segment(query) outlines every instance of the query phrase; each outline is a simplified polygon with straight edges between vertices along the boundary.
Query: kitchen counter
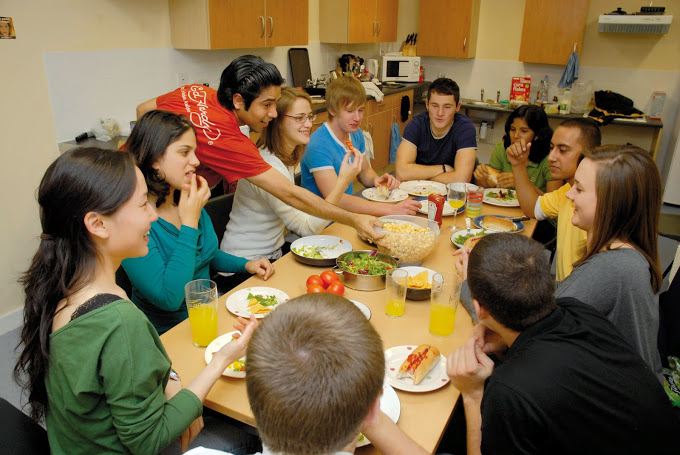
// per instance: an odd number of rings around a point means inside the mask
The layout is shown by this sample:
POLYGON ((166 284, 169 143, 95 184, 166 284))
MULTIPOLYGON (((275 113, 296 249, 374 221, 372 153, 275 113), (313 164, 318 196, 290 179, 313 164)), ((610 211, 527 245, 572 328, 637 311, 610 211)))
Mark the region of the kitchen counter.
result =
MULTIPOLYGON (((419 99, 423 91, 426 91, 431 83, 430 81, 426 81, 419 83, 399 83, 395 85, 388 85, 382 84, 380 87, 384 95, 387 96, 411 90, 414 90, 414 99, 419 99)), ((324 98, 320 96, 312 97, 314 113, 318 114, 327 111, 324 98)), ((367 96, 368 101, 376 99, 372 96, 367 96)))

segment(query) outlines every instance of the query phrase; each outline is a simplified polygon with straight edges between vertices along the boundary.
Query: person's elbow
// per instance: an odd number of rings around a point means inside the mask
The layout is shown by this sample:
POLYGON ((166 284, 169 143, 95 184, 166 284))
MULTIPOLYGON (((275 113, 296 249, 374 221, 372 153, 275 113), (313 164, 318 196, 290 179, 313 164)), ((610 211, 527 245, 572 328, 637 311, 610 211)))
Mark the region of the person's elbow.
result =
POLYGON ((403 181, 407 181, 412 179, 409 171, 409 163, 400 162, 398 159, 395 163, 395 176, 397 180, 403 181))

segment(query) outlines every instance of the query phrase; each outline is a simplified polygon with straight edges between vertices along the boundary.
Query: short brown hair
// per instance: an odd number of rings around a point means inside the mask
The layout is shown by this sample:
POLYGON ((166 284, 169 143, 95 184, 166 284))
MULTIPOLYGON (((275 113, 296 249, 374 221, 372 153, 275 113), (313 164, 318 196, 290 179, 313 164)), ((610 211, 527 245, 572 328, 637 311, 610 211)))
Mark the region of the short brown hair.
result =
POLYGON ((304 153, 305 145, 298 145, 290 156, 286 156, 281 153, 284 141, 281 129, 281 125, 295 102, 299 98, 304 98, 309 102, 309 106, 313 108, 311 97, 304 91, 291 87, 282 87, 281 92, 281 97, 277 102, 277 117, 270 121, 269 125, 264 130, 257 142, 257 148, 264 146, 287 166, 296 166, 300 161, 304 153))
POLYGON ((385 365, 382 341, 373 327, 353 304, 344 298, 330 294, 306 294, 291 300, 266 317, 252 337, 247 350, 247 392, 263 444, 276 453, 307 455, 339 451, 353 440, 382 389, 385 365))
POLYGON ((332 117, 338 113, 343 107, 358 107, 366 103, 366 93, 364 87, 358 79, 350 76, 341 76, 331 82, 327 88, 325 98, 329 116, 332 117))
POLYGON ((604 250, 609 250, 614 240, 629 243, 648 260, 651 277, 651 283, 654 293, 658 293, 662 283, 662 278, 658 248, 658 228, 661 206, 661 180, 658 168, 648 152, 636 146, 624 145, 604 145, 591 150, 586 157, 596 163, 596 186, 597 204, 591 237, 586 253, 575 265, 582 263, 594 255, 604 250))
POLYGON ((521 235, 507 233, 486 235, 476 244, 470 255, 468 267, 468 282, 472 296, 485 308, 494 319, 508 329, 521 332, 552 312, 556 306, 554 295, 554 281, 550 273, 550 264, 544 248, 540 243, 521 235))

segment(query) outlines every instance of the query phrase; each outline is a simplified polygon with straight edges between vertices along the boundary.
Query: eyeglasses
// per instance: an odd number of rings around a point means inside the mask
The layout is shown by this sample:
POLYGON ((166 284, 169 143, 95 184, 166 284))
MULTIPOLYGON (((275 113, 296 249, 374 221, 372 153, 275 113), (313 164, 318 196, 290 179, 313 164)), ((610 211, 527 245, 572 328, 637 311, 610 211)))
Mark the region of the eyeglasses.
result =
POLYGON ((307 116, 303 115, 295 116, 290 115, 286 115, 284 116, 289 117, 295 119, 297 123, 304 123, 307 119, 312 122, 317 118, 317 114, 311 113, 307 116))

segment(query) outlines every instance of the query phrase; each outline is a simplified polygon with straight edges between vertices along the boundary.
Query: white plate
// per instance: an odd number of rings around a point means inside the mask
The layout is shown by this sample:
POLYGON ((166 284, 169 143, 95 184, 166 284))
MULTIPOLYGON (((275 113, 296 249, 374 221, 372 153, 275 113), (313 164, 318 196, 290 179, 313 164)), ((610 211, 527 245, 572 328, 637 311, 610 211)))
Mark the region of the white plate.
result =
MULTIPOLYGON (((427 197, 417 197, 413 199, 420 202, 421 206, 417 211, 423 214, 428 215, 428 202, 427 197)), ((453 208, 449 203, 448 197, 443 206, 442 216, 453 216, 455 212, 453 208)), ((463 206, 457 210, 457 214, 459 215, 465 212, 465 203, 463 206)))
MULTIPOLYGON (((273 295, 277 297, 278 304, 271 307, 273 311, 280 304, 289 300, 289 296, 284 292, 275 288, 265 287, 249 287, 235 292, 228 297, 226 301, 226 306, 228 311, 237 316, 249 318, 251 314, 248 308, 248 294, 267 296, 273 295)), ((255 314, 255 318, 264 318, 268 313, 262 314, 255 314)))
POLYGON ((399 188, 406 191, 409 194, 415 196, 427 196, 433 192, 445 195, 449 193, 448 192, 445 184, 437 182, 424 180, 414 180, 412 181, 407 181, 400 184, 399 188))
MULTIPOLYGON (((383 393, 380 400, 380 408, 394 423, 398 422, 400 416, 401 406, 398 396, 394 389, 388 383, 383 383, 383 393)), ((356 447, 362 447, 371 443, 365 436, 358 441, 356 447)))
MULTIPOLYGON (((460 235, 466 235, 467 233, 467 229, 463 229, 455 232, 451 235, 451 239, 450 237, 452 243, 459 248, 463 248, 464 244, 457 243, 453 240, 460 235)), ((484 230, 485 229, 471 229, 470 232, 475 235, 481 234, 484 230)), ((495 231, 485 230, 486 234, 489 234, 496 233, 495 231)))
POLYGON ((446 372, 446 357, 440 354, 440 360, 437 364, 418 385, 413 385, 413 379, 407 378, 396 379, 396 374, 404 360, 419 346, 413 345, 407 345, 390 348, 385 351, 386 369, 386 382, 396 389, 412 392, 427 392, 439 389, 447 384, 450 380, 446 372))
POLYGON ((355 300, 349 299, 362 313, 366 318, 368 320, 370 320, 371 316, 371 312, 369 308, 364 304, 360 302, 355 300))
MULTIPOLYGON (((233 331, 222 335, 213 340, 205 349, 204 357, 207 364, 210 363, 215 353, 221 349, 225 345, 232 341, 233 334, 238 333, 238 331, 233 331)), ((223 371, 222 375, 237 378, 245 378, 247 372, 243 371, 234 371, 232 363, 223 371)), ((239 359, 245 361, 245 356, 239 359)))
POLYGON ((383 202, 394 203, 402 201, 408 198, 408 193, 402 189, 396 188, 390 191, 387 198, 383 199, 376 196, 376 188, 367 188, 362 191, 362 196, 367 199, 372 201, 379 202, 383 202))
POLYGON ((311 265, 335 265, 335 259, 342 254, 346 252, 352 251, 353 247, 350 242, 339 237, 324 235, 313 235, 300 238, 294 241, 291 245, 291 249, 293 256, 301 262, 311 265), (318 251, 322 258, 313 258, 304 256, 294 251, 304 247, 318 247, 318 251))
POLYGON ((486 195, 490 193, 497 194, 501 191, 505 193, 509 191, 509 189, 501 188, 487 188, 483 190, 483 202, 490 205, 506 207, 519 207, 520 205, 518 200, 516 190, 511 190, 515 193, 515 197, 511 199, 506 201, 492 198, 486 195))

